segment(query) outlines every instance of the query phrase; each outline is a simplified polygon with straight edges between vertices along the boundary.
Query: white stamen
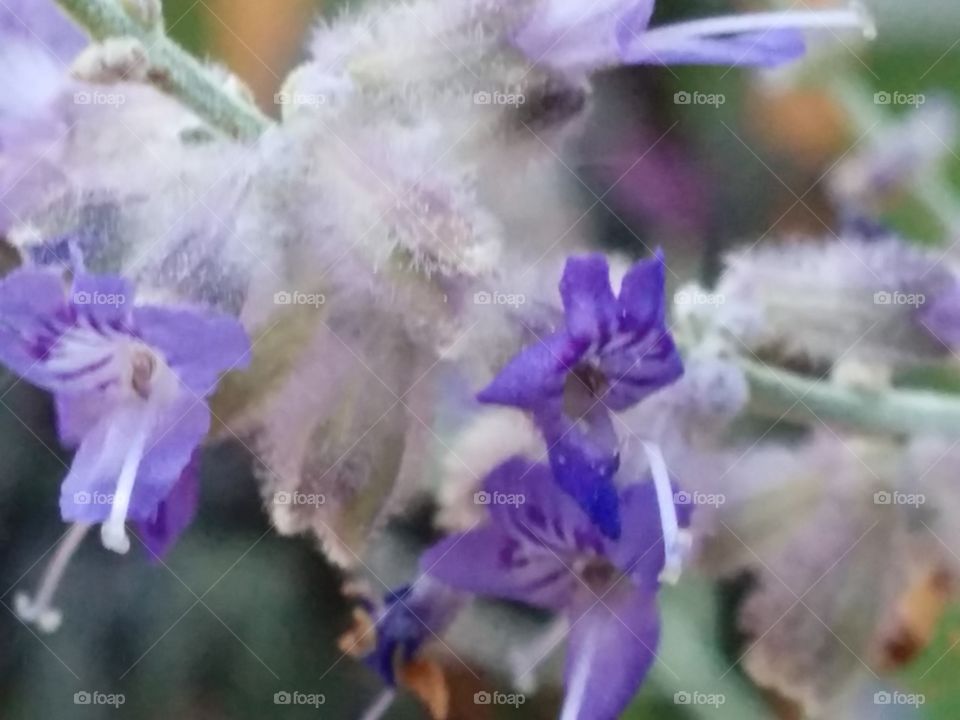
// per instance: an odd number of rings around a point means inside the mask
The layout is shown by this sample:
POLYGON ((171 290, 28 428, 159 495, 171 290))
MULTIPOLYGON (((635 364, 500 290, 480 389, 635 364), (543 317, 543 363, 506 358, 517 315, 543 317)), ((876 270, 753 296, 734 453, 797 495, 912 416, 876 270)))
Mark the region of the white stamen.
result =
POLYGON ((645 31, 638 42, 650 48, 663 47, 692 38, 717 37, 788 29, 807 30, 859 29, 867 39, 874 40, 877 34, 875 22, 868 9, 861 2, 856 2, 844 9, 813 11, 790 11, 750 13, 676 23, 645 31))
POLYGON ((76 523, 66 532, 53 557, 45 569, 39 588, 33 601, 26 593, 16 593, 14 600, 14 608, 18 617, 26 623, 34 624, 41 632, 47 634, 55 632, 62 623, 62 613, 50 604, 67 567, 90 527, 88 524, 76 523))
POLYGON ((361 720, 380 720, 392 704, 395 698, 396 694, 392 688, 387 688, 377 698, 373 704, 362 715, 361 720))
POLYGON ((664 541, 665 564, 660 576, 661 583, 675 584, 681 575, 684 560, 690 545, 690 537, 680 529, 675 507, 673 491, 668 469, 660 448, 654 443, 644 442, 643 446, 648 460, 655 487, 664 541))
POLYGON ((567 689, 562 710, 561 720, 575 720, 580 716, 586 693, 590 671, 593 666, 597 643, 597 633, 589 633, 586 640, 586 645, 582 653, 578 654, 577 663, 567 689))
POLYGON ((130 546, 130 541, 126 531, 125 524, 138 469, 144 453, 148 432, 148 415, 144 413, 123 463, 118 479, 109 517, 101 526, 101 540, 104 547, 120 554, 128 553, 130 546))

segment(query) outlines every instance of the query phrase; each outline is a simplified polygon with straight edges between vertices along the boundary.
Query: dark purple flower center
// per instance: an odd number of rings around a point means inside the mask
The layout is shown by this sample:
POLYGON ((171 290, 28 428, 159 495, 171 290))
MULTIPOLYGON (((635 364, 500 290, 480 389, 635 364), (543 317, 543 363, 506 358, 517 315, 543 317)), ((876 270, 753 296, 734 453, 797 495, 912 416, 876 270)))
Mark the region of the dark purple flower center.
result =
POLYGON ((606 376, 600 369, 589 363, 581 363, 566 375, 563 396, 565 413, 571 418, 580 419, 588 415, 608 387, 608 381, 606 376))

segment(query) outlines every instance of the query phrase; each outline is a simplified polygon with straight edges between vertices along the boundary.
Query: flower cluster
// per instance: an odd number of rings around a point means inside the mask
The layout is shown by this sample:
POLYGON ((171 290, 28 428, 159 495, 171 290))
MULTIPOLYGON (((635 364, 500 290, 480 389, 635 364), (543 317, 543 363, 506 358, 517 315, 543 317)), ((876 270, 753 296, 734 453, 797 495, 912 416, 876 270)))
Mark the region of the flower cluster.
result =
MULTIPOLYGON (((519 353, 478 397, 484 402, 513 406, 531 412, 549 447, 550 464, 515 456, 494 469, 485 480, 481 495, 490 509, 489 521, 479 528, 450 536, 425 552, 420 561, 421 574, 461 591, 529 604, 566 615, 571 627, 567 662, 564 718, 615 717, 627 704, 652 664, 660 635, 655 596, 662 578, 674 580, 682 561, 687 512, 677 513, 671 482, 660 452, 648 446, 649 469, 643 477, 624 477, 630 470, 620 471, 620 446, 610 413, 628 409, 683 375, 682 364, 665 323, 664 262, 661 255, 636 264, 625 274, 619 296, 612 291, 606 259, 598 255, 570 258, 559 286, 565 312, 565 325, 519 353)), ((392 684, 394 655, 399 648, 407 660, 438 627, 437 616, 449 621, 443 596, 420 592, 413 603, 410 588, 392 594, 379 621, 375 666, 392 684)))
MULTIPOLYGON (((771 67, 801 56, 808 30, 872 29, 859 7, 745 14, 657 25, 654 0, 411 0, 344 17, 318 29, 307 61, 276 96, 283 119, 274 124, 251 105, 239 80, 188 57, 160 32, 158 3, 112 3, 92 35, 108 39, 91 47, 50 1, 0 2, 0 193, 0 249, 12 268, 0 280, 0 364, 53 397, 59 440, 74 453, 61 489, 60 516, 71 525, 35 596, 17 599, 20 617, 50 631, 60 622, 50 602, 66 563, 93 525, 109 550, 127 553, 132 532, 156 560, 190 524, 199 501, 198 473, 215 412, 217 425, 247 443, 277 532, 314 534, 331 561, 358 575, 412 497, 426 496, 447 535, 418 555, 415 578, 370 610, 378 640, 367 661, 392 688, 432 637, 442 637, 474 596, 531 605, 567 625, 563 720, 614 720, 626 707, 656 658, 661 622, 658 594, 692 558, 692 536, 720 559, 710 573, 753 567, 714 540, 715 534, 790 524, 778 518, 750 522, 774 476, 837 478, 837 508, 819 508, 815 533, 782 532, 795 541, 768 564, 804 576, 821 566, 805 554, 849 508, 869 527, 878 503, 862 508, 863 461, 936 453, 916 441, 914 422, 959 418, 960 411, 893 387, 893 372, 945 361, 960 342, 957 271, 884 231, 807 244, 772 243, 729 256, 715 292, 681 292, 671 319, 663 252, 626 267, 590 250, 553 175, 565 140, 589 106, 591 74, 619 66, 693 63, 771 67), (725 435, 732 419, 751 413, 793 418, 840 427, 833 440, 807 436, 790 449, 725 435), (452 444, 473 443, 467 491, 456 495, 456 472, 436 461, 451 425, 452 444), (843 460, 840 436, 851 422, 911 441, 856 442, 863 455, 843 460), (156 158, 143 173, 130 173, 131 157, 156 158), (492 416, 491 433, 471 433, 492 416), (673 476, 692 493, 675 494, 673 476)), ((872 163, 863 157, 837 176, 833 191, 841 213, 860 218, 860 204, 921 173, 940 157, 926 141, 872 163)), ((764 636, 767 611, 793 599, 766 587, 746 602, 741 626, 760 637, 746 665, 758 678, 781 657, 768 646, 795 626, 764 636)), ((874 478, 894 489, 900 477, 886 469, 874 478)), ((896 540, 909 523, 895 507, 896 540)))
POLYGON ((612 291, 606 258, 596 255, 569 259, 560 286, 565 316, 564 326, 523 351, 478 396, 481 402, 512 406, 531 412, 543 432, 550 451, 550 463, 559 485, 579 503, 606 536, 616 539, 621 531, 616 490, 611 480, 618 467, 619 443, 610 413, 628 410, 653 392, 677 380, 683 374, 682 362, 665 324, 665 267, 662 256, 636 264, 624 277, 619 298, 612 291))

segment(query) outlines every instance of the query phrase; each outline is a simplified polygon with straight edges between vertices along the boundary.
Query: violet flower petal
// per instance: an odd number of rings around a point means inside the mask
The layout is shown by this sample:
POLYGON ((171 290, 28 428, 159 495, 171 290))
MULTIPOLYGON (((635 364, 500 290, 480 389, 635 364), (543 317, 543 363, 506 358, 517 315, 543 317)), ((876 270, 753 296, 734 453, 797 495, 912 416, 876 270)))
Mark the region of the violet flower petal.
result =
POLYGON ((550 467, 517 457, 505 462, 492 471, 485 481, 484 486, 490 505, 490 517, 502 529, 521 540, 544 546, 560 557, 575 553, 599 553, 603 551, 603 542, 591 519, 569 494, 558 492, 550 467))
POLYGON ((430 548, 421 556, 420 571, 459 590, 485 596, 528 603, 535 606, 559 610, 568 604, 577 580, 558 558, 544 547, 517 539, 513 534, 493 524, 462 534, 448 537, 430 548))
POLYGON ((185 393, 157 420, 144 429, 143 408, 132 406, 114 409, 83 438, 61 490, 60 508, 64 520, 90 523, 103 522, 109 517, 118 479, 135 433, 147 432, 148 441, 138 469, 127 516, 131 520, 149 520, 173 488, 191 457, 207 433, 210 422, 208 409, 190 393, 185 393))
POLYGON ((687 64, 773 67, 802 58, 806 51, 806 41, 802 32, 788 28, 766 31, 746 33, 727 37, 690 37, 683 40, 660 43, 655 34, 645 33, 636 34, 626 30, 622 31, 620 37, 622 57, 625 64, 678 65, 687 64))
POLYGON ((618 586, 600 601, 592 595, 583 599, 583 607, 573 613, 564 674, 565 696, 561 717, 565 720, 616 720, 630 702, 655 660, 660 631, 659 615, 654 594, 618 586))
POLYGON ((507 363, 490 384, 478 394, 477 398, 481 403, 506 405, 532 411, 540 407, 546 398, 558 399, 562 396, 566 373, 572 369, 582 356, 582 345, 573 341, 564 333, 557 333, 527 348, 507 363))
POLYGON ((564 306, 567 330, 572 337, 578 340, 601 344, 607 342, 615 326, 619 309, 609 280, 609 268, 606 258, 599 254, 572 257, 567 261, 560 284, 560 291, 564 306))
POLYGON ((201 452, 195 451, 174 485, 162 500, 151 518, 136 522, 138 535, 145 545, 151 560, 158 561, 166 555, 194 519, 199 505, 200 493, 199 473, 201 452))
POLYGON ((241 325, 234 318, 184 307, 167 307, 146 306, 133 309, 133 317, 140 339, 162 352, 167 362, 186 386, 195 393, 203 397, 209 395, 215 387, 221 374, 233 370, 242 370, 248 368, 251 358, 251 348, 249 340, 241 325))

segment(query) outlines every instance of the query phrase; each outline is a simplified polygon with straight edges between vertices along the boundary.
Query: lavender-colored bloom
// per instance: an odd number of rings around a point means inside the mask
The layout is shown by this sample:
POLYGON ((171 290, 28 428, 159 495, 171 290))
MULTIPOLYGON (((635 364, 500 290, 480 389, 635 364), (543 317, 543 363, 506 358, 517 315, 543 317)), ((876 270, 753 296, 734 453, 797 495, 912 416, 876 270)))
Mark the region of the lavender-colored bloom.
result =
POLYGON ((870 26, 862 11, 855 9, 801 12, 771 12, 722 17, 678 23, 656 28, 649 27, 655 4, 654 0, 601 0, 595 3, 581 3, 570 0, 542 0, 514 38, 514 44, 534 62, 573 72, 586 72, 619 65, 642 64, 708 64, 774 66, 801 57, 805 50, 804 29, 856 27, 868 33, 870 26))
POLYGON ((151 558, 158 560, 165 556, 194 519, 199 505, 199 475, 200 453, 196 450, 173 487, 159 505, 151 518, 137 523, 137 532, 151 558))
POLYGON ((396 673, 397 666, 411 661, 426 641, 445 631, 462 606, 462 595, 425 574, 411 585, 398 588, 387 594, 383 607, 376 619, 376 646, 366 660, 388 685, 395 686, 397 682, 396 673))
POLYGON ((623 279, 619 298, 612 291, 607 260, 600 254, 569 259, 560 286, 565 313, 565 326, 515 357, 478 397, 481 402, 512 406, 533 412, 546 438, 556 478, 611 538, 620 532, 612 477, 617 468, 617 439, 608 411, 628 410, 655 391, 677 380, 684 372, 681 359, 665 324, 665 266, 661 255, 633 266, 623 279))
POLYGON ((650 481, 624 488, 619 497, 624 521, 622 537, 615 541, 603 536, 577 504, 558 489, 548 466, 513 457, 491 473, 484 486, 491 496, 520 498, 523 502, 490 504, 490 522, 476 530, 446 538, 423 554, 420 570, 459 590, 520 602, 566 614, 571 624, 565 672, 566 697, 561 717, 565 720, 613 720, 625 708, 654 661, 659 635, 659 619, 655 595, 674 539, 664 535, 675 535, 677 520, 668 481, 665 489, 650 481))
MULTIPOLYGON (((211 418, 205 399, 214 389, 221 373, 247 365, 250 347, 245 332, 235 319, 193 308, 135 305, 132 284, 121 278, 77 273, 69 286, 57 270, 21 268, 0 282, 0 360, 24 379, 56 394, 60 435, 65 443, 78 448, 62 488, 60 504, 63 519, 83 523, 103 523, 101 530, 104 545, 121 553, 130 548, 124 525, 127 520, 153 524, 174 507, 163 507, 208 430, 211 418)), ((173 526, 182 520, 168 517, 173 526)))

